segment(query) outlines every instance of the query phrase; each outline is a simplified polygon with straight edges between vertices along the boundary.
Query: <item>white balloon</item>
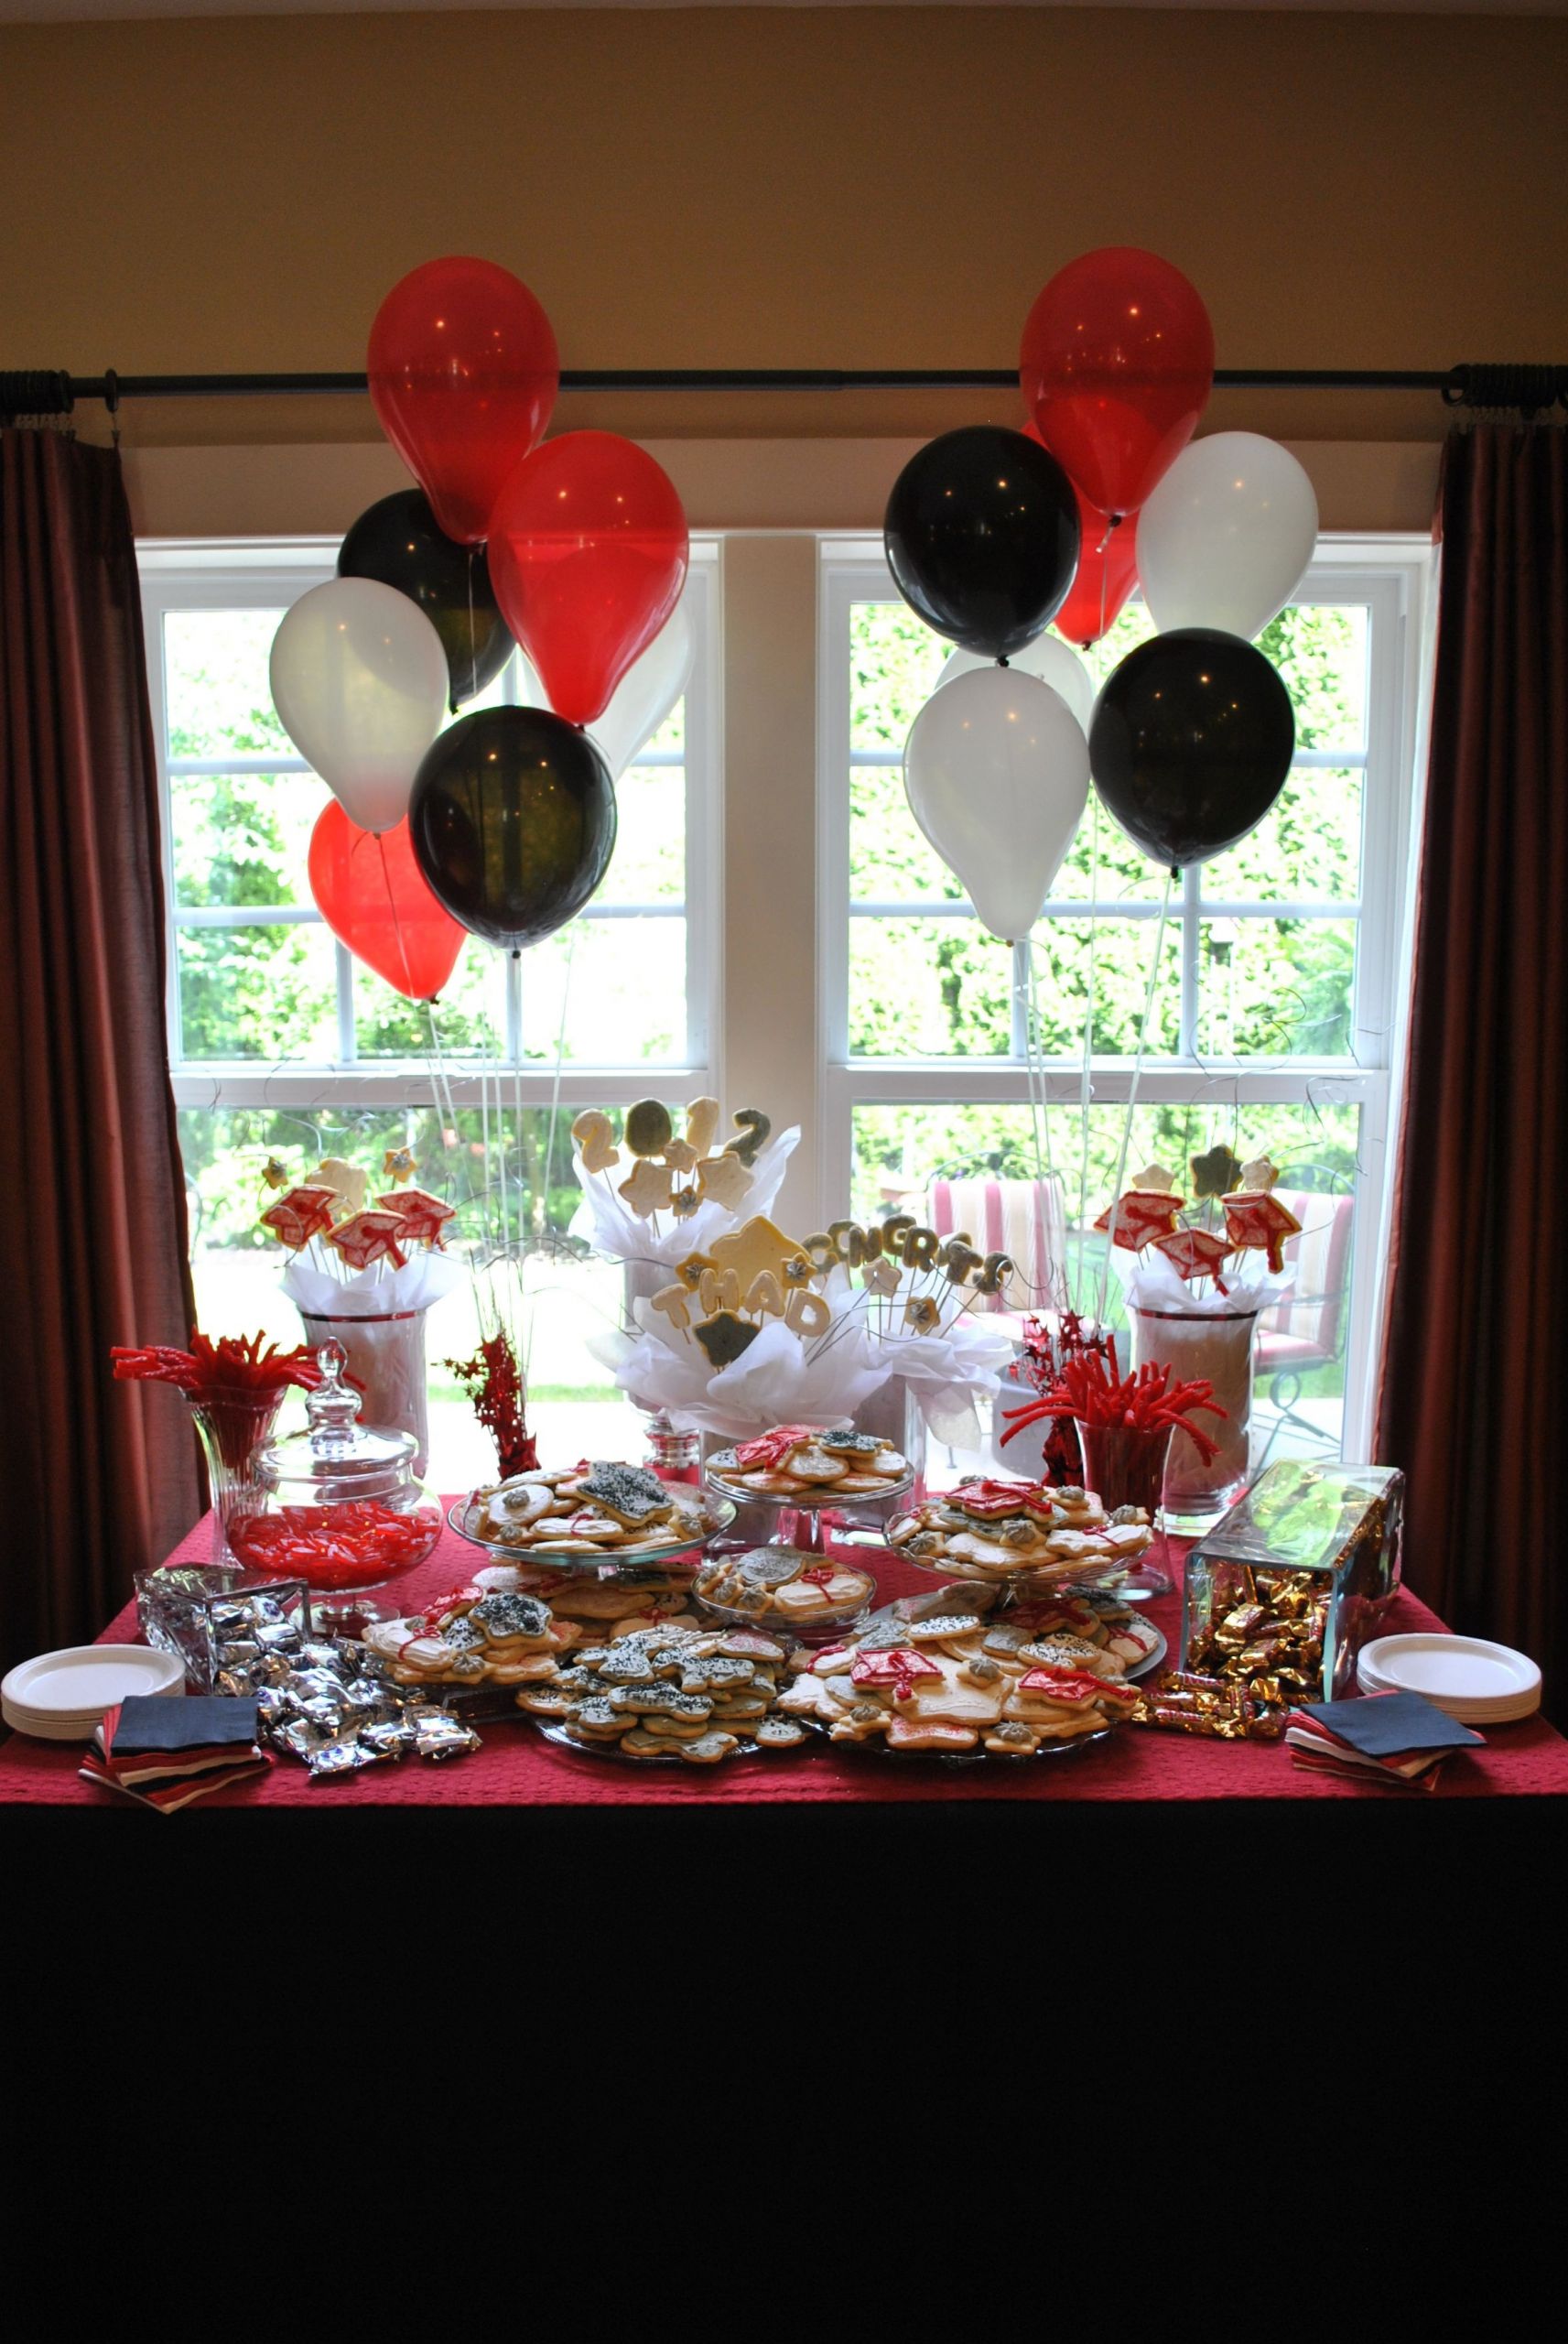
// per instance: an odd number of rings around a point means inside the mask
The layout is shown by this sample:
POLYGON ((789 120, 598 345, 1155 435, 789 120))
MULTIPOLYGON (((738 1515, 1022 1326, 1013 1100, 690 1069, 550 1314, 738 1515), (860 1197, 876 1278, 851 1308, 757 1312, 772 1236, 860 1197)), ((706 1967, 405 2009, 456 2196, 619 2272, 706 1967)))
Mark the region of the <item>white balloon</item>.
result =
MULTIPOLYGON (((604 756, 613 779, 619 779, 661 727, 688 685, 695 661, 696 637, 684 600, 626 673, 601 715, 586 728, 604 756)), ((542 683, 525 653, 521 655, 524 704, 542 708, 551 707, 542 683)))
POLYGON ((911 808, 925 838, 963 884, 983 925, 1005 941, 1029 937, 1086 808, 1090 780, 1087 742, 1074 713, 1058 691, 1015 668, 984 665, 938 689, 915 719, 904 752, 904 780, 911 808))
MULTIPOLYGON (((1011 668, 1034 677, 1061 694, 1087 735, 1095 699, 1095 685, 1081 658, 1067 644, 1047 632, 1009 659, 1011 668)), ((938 678, 938 689, 959 676, 995 664, 980 655, 958 647, 950 654, 938 678)))
POLYGON ((696 640, 684 601, 676 607, 652 643, 640 655, 617 687, 605 711, 588 729, 602 753, 613 777, 619 779, 661 727, 688 686, 695 660, 696 640))
POLYGON ((1314 555, 1318 529, 1317 504, 1310 479, 1297 460, 1277 443, 1253 433, 1224 431, 1193 442, 1180 454, 1141 507, 1138 523, 1138 570, 1145 599, 1160 633, 1193 626, 1215 628, 1250 640, 1288 603, 1314 555))
POLYGON ((375 580, 337 578, 306 593, 287 612, 271 645, 270 677, 274 705, 290 738, 361 828, 378 832, 392 828, 406 815, 416 771, 441 725, 448 703, 449 674, 445 652, 433 624, 412 599, 375 580))

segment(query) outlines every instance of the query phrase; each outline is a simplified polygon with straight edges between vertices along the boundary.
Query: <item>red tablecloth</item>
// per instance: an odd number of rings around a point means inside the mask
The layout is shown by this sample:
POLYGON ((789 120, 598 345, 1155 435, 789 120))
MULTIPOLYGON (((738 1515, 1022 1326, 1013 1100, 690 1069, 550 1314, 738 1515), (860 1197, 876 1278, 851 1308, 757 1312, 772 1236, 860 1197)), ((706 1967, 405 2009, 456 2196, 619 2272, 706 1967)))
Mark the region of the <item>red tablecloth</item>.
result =
MULTIPOLYGON (((1125 1728, 1109 1740, 1047 1761, 957 1765, 813 1742, 801 1750, 708 1768, 650 1766, 561 1749, 520 1717, 518 1723, 482 1724, 483 1749, 468 1758, 438 1764, 414 1759, 365 1770, 344 1782, 314 1782, 302 1764, 278 1754, 265 1779, 212 1796, 184 1812, 198 1818, 225 1807, 449 1806, 557 1808, 604 1802, 666 1806, 762 1801, 776 1804, 960 1801, 1206 1801, 1218 1799, 1344 1799, 1429 1804, 1408 1795, 1303 1772, 1279 1744, 1217 1742, 1146 1729, 1125 1728)), ((1539 1718, 1490 1731, 1485 1751, 1447 1762, 1434 1799, 1568 1795, 1568 1742, 1539 1718)), ((0 1806, 92 1805, 129 1814, 146 1811, 80 1779, 78 1747, 13 1737, 0 1752, 0 1806)), ((475 1550, 448 1530, 429 1561, 400 1585, 408 1606, 462 1580, 474 1567, 475 1550)), ((931 1588, 930 1577, 884 1557, 875 1562, 881 1599, 931 1588)), ((1399 1595, 1383 1632, 1437 1629, 1442 1623, 1411 1594, 1399 1595)), ((203 1522, 181 1544, 170 1560, 198 1563, 211 1558, 211 1525, 203 1522)), ((1168 1597, 1148 1607, 1178 1655, 1179 1600, 1168 1597)), ((104 1641, 135 1640, 135 1609, 128 1607, 104 1632, 104 1641)))

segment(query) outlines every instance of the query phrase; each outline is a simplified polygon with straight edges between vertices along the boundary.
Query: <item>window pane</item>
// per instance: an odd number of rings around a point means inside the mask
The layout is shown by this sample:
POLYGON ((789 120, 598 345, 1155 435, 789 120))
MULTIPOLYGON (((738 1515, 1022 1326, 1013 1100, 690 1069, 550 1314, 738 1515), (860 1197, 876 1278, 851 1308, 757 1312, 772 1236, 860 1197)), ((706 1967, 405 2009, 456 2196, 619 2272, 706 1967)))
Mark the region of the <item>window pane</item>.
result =
MULTIPOLYGON (((1087 1001, 1092 985, 1095 1008, 1092 1047, 1095 1056, 1136 1058, 1159 922, 1099 919, 1092 922, 1061 919, 1036 931, 1034 948, 1040 1042, 1044 1056, 1081 1057, 1087 1001)), ((1161 951, 1161 965, 1144 1049, 1151 1056, 1173 1054, 1179 1047, 1180 992, 1180 921, 1173 916, 1166 920, 1161 951)))
POLYGON ((1204 920, 1200 927, 1200 1053, 1210 1060, 1256 1057, 1343 1058, 1351 1051, 1357 923, 1350 920, 1204 920))
POLYGON ((1056 900, 1108 903, 1119 901, 1159 902, 1163 886, 1164 872, 1134 846, 1102 806, 1092 790, 1073 841, 1053 884, 1052 895, 1056 900))
POLYGON ((313 774, 228 776, 173 775, 170 781, 171 825, 177 904, 193 906, 254 905, 272 907, 309 902, 306 863, 310 833, 327 798, 323 785, 313 774))
POLYGON ((962 887, 919 830, 909 808, 900 766, 853 768, 850 775, 849 889, 851 900, 903 901, 941 899, 962 900, 962 887))
POLYGON ((168 612, 164 621, 165 682, 168 751, 175 756, 278 752, 290 756, 296 754, 273 708, 268 679, 270 645, 284 613, 282 608, 168 612))
POLYGON ((185 1059, 300 1060, 328 1064, 337 1056, 335 950, 332 938, 322 923, 310 922, 232 928, 180 928, 176 931, 183 1050, 185 1059))
POLYGON ((1259 647, 1278 668, 1289 690, 1295 713, 1298 747, 1317 749, 1361 749, 1365 747, 1371 615, 1367 605, 1305 604, 1288 606, 1258 637, 1259 647))
POLYGON ((850 1054, 881 1058, 1006 1056, 1011 1050, 1012 959, 1009 947, 989 935, 972 916, 946 920, 860 917, 850 921, 849 1011, 850 1054))
MULTIPOLYGON (((1174 1173, 1180 1191, 1191 1197, 1190 1158, 1223 1141, 1243 1158, 1266 1151, 1281 1169, 1277 1192, 1302 1221, 1302 1234, 1286 1247, 1298 1274, 1294 1292, 1260 1325, 1252 1456, 1336 1452, 1340 1442, 1354 1247, 1351 1192, 1358 1146, 1359 1110, 1354 1107, 1255 1106, 1240 1116, 1206 1106, 1138 1106, 1125 1154, 1130 1173, 1152 1160, 1174 1173)), ((1052 1164, 1061 1187, 1067 1232, 1063 1272, 1068 1295, 1080 1310, 1098 1310, 1104 1275, 1106 1317, 1116 1327, 1127 1322, 1120 1282, 1106 1266, 1105 1239, 1089 1225, 1111 1199, 1128 1120, 1124 1105, 1090 1107, 1087 1188, 1081 1183, 1082 1126, 1077 1108, 1053 1110, 1038 1150, 1029 1107, 955 1106, 935 1103, 854 1110, 852 1211, 864 1221, 900 1209, 942 1223, 929 1193, 934 1179, 991 1179, 1029 1185, 1052 1164)))
POLYGON ((360 1058, 413 1058, 436 1064, 438 1058, 457 1060, 500 1054, 505 1042, 504 956, 472 937, 464 943, 451 977, 438 1000, 429 1005, 410 1002, 356 960, 353 974, 357 1052, 360 1058))
POLYGON ((565 1056, 576 1063, 604 1066, 651 1062, 683 1063, 687 1058, 686 923, 680 917, 648 919, 583 919, 527 950, 522 962, 524 1051, 526 1058, 554 1062, 561 1043, 563 1002, 565 1005, 565 1056))
POLYGON ((1357 897, 1360 885, 1363 774, 1359 767, 1297 770, 1291 775, 1274 808, 1254 831, 1235 849, 1202 866, 1201 882, 1206 900, 1327 900, 1357 897))
POLYGON ((684 695, 646 746, 647 750, 684 755, 686 742, 686 700, 684 695))
POLYGON ((617 783, 618 830, 614 853, 600 894, 604 900, 622 903, 679 902, 684 898, 686 862, 686 780, 682 767, 633 766, 617 783))
MULTIPOLYGON (((316 1118, 271 1111, 181 1111, 178 1121, 187 1183, 200 1324, 211 1334, 264 1332, 289 1348, 302 1340, 301 1321, 279 1287, 285 1257, 256 1221, 266 1197, 260 1168, 272 1153, 300 1177, 326 1155, 341 1156, 378 1177, 384 1149, 407 1144, 415 1149, 418 1183, 459 1207, 449 1247, 465 1251, 499 1215, 502 1138, 507 1159, 509 1221, 532 1232, 537 1248, 524 1265, 523 1290, 480 1275, 431 1308, 427 1322, 432 1486, 449 1493, 494 1477, 495 1453, 447 1362, 473 1356, 481 1336, 479 1308, 499 1307, 527 1350, 528 1416, 546 1464, 590 1454, 640 1459, 644 1444, 642 1422, 587 1347, 589 1336, 620 1324, 622 1274, 613 1265, 585 1259, 564 1233, 579 1194, 570 1172, 569 1123, 577 1109, 560 1111, 551 1143, 550 1116, 543 1110, 490 1119, 492 1147, 487 1167, 481 1111, 465 1109, 445 1130, 431 1112, 325 1110, 316 1118)), ((303 1422, 302 1403, 290 1394, 280 1429, 303 1422)))
POLYGON ((934 635, 902 601, 855 602, 850 609, 850 740, 852 748, 888 750, 900 759, 914 719, 931 694, 952 646, 934 635))

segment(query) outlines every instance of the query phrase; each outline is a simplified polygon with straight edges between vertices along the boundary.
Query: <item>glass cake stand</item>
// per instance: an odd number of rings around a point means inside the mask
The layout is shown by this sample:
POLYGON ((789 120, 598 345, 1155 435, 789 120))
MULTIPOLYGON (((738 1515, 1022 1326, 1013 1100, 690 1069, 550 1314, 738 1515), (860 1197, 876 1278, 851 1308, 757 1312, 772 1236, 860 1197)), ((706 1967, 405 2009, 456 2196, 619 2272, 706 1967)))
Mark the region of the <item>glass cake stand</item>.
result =
POLYGON ((959 1585, 989 1588, 1002 1604, 1015 1598, 1043 1598, 1057 1592, 1097 1591, 1136 1605, 1156 1590, 1125 1585, 1128 1573, 1136 1573, 1150 1554, 1150 1549, 1126 1562, 1102 1557, 1078 1561, 1022 1563, 1017 1569, 1003 1574, 951 1556, 919 1557, 910 1553, 907 1546, 889 1545, 889 1556, 916 1570, 959 1585))
POLYGON ((732 1477, 738 1467, 733 1448, 715 1451, 706 1462, 705 1485, 729 1505, 731 1521, 738 1506, 766 1508, 774 1518, 766 1540, 744 1535, 710 1540, 710 1551, 719 1555, 747 1550, 761 1543, 782 1545, 830 1558, 834 1546, 885 1546, 886 1510, 891 1502, 907 1495, 914 1482, 914 1469, 876 1494, 858 1493, 847 1502, 834 1503, 827 1484, 818 1503, 798 1494, 781 1495, 747 1489, 732 1477))
POLYGON ((697 1536, 669 1533, 628 1546, 588 1551, 555 1551, 539 1544, 510 1544, 481 1536, 476 1525, 483 1519, 484 1501, 476 1492, 453 1502, 446 1519, 458 1536, 495 1561, 536 1565, 555 1569, 597 1573, 602 1576, 705 1551, 717 1533, 726 1530, 735 1521, 736 1506, 726 1499, 704 1495, 703 1503, 708 1526, 697 1536))
POLYGON ((857 1558, 823 1557, 818 1564, 813 1559, 821 1550, 786 1548, 775 1540, 764 1547, 749 1549, 760 1561, 791 1553, 806 1569, 795 1576, 810 1577, 813 1568, 826 1571, 837 1558, 838 1568, 857 1573, 865 1582, 863 1590, 851 1600, 802 1615, 775 1608, 765 1579, 758 1585, 762 1601, 754 1608, 724 1601, 702 1590, 700 1570, 692 1584, 692 1598, 704 1613, 723 1625, 756 1629, 765 1634, 782 1636, 791 1643, 807 1646, 826 1644, 866 1623, 876 1602, 877 1581, 857 1558))

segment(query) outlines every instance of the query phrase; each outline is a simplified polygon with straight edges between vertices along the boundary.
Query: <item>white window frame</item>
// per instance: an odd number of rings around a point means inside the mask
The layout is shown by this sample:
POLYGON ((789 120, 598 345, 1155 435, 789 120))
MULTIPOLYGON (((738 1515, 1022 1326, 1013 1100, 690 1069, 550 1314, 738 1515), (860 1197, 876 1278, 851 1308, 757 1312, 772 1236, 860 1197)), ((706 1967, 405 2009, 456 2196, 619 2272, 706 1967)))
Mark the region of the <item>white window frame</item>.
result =
MULTIPOLYGON (((1406 535, 1372 537, 1325 536, 1295 600, 1366 602, 1371 613, 1359 899, 1332 906, 1210 905, 1201 896, 1202 871, 1184 874, 1182 902, 1216 914, 1328 917, 1360 912, 1351 1067, 1342 1059, 1248 1058, 1220 1079, 1237 1105, 1310 1103, 1360 1108, 1355 1199, 1356 1260, 1346 1337, 1342 1454, 1368 1455, 1382 1308, 1392 1147, 1399 1123, 1399 1048, 1410 960, 1413 776, 1425 600, 1430 591, 1431 547, 1427 539, 1406 535)), ((853 1059, 849 1051, 849 940, 851 915, 849 875, 851 754, 850 604, 899 599, 879 541, 848 536, 822 538, 818 608, 817 977, 822 1028, 820 1177, 823 1195, 848 1198, 851 1185, 853 1112, 860 1106, 910 1104, 1029 1104, 1029 1078, 1016 1015, 1011 1053, 992 1058, 853 1059)), ((1146 1058, 1136 1086, 1140 1103, 1186 1104, 1215 1097, 1217 1074, 1195 1055, 1196 970, 1184 951, 1180 1050, 1173 1058, 1146 1058)), ((1093 1061, 1091 1096, 1097 1104, 1124 1103, 1132 1093, 1134 1061, 1103 1057, 1093 1061)), ((1080 1097, 1081 1061, 1045 1060, 1048 1100, 1072 1112, 1080 1097)), ((1144 906, 1107 899, 1093 906, 1097 917, 1158 917, 1158 897, 1144 906)), ((1341 767, 1358 761, 1339 750, 1297 753, 1295 765, 1341 767)), ((1085 914, 1083 902, 1062 901, 1044 911, 1085 914)))
MULTIPOLYGON (((222 1109, 347 1104, 394 1109, 432 1104, 431 1072, 426 1058, 360 1060, 355 1054, 351 954, 337 943, 339 1053, 330 1060, 282 1062, 186 1060, 181 1054, 177 932, 183 926, 272 926, 320 920, 308 898, 293 906, 178 907, 175 901, 171 772, 308 772, 307 760, 274 754, 172 760, 168 756, 163 623, 166 613, 207 609, 282 608, 334 575, 338 539, 144 540, 137 546, 160 801, 168 971, 166 1012, 171 1080, 177 1107, 222 1109)), ((719 971, 718 896, 721 863, 720 682, 717 652, 719 549, 717 537, 694 538, 686 596, 697 650, 686 699, 685 764, 687 794, 685 896, 687 1026, 686 1053, 677 1060, 616 1064, 569 1057, 558 1071, 551 1060, 522 1058, 521 979, 517 960, 508 957, 505 980, 506 1049, 489 1060, 453 1059, 443 1071, 453 1106, 481 1105, 485 1078, 503 1069, 517 1107, 628 1103, 654 1091, 675 1099, 707 1088, 718 1030, 719 971)), ((676 915, 671 904, 595 904, 582 917, 608 920, 676 915)))

